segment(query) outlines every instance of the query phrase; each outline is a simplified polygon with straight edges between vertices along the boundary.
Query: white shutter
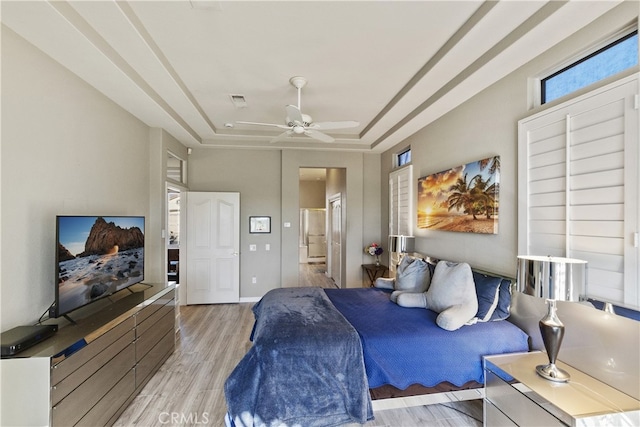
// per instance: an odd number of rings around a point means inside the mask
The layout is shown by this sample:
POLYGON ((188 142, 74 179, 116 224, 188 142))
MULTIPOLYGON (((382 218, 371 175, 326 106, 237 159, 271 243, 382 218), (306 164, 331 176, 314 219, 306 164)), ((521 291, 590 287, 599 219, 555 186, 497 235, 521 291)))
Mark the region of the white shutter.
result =
POLYGON ((412 165, 391 172, 389 175, 390 225, 389 230, 389 235, 412 235, 412 211, 413 201, 411 184, 412 180, 412 165))
POLYGON ((519 122, 519 224, 518 249, 521 254, 563 256, 588 260, 588 277, 586 293, 588 297, 632 307, 640 307, 638 288, 638 249, 634 247, 633 236, 638 230, 639 215, 638 204, 638 112, 636 108, 637 76, 616 83, 519 122))
MULTIPOLYGON (((413 202, 412 179, 412 164, 390 172, 389 177, 389 235, 400 235, 413 236, 413 202)), ((393 254, 389 252, 389 267, 391 271, 395 271, 395 266, 398 261, 393 254)))

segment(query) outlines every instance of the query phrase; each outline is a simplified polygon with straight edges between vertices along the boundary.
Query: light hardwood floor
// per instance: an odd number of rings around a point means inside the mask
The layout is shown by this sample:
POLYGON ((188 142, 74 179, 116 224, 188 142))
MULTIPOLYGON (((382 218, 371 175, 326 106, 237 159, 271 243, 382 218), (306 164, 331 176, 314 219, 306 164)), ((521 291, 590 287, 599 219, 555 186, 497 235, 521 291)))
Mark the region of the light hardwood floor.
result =
MULTIPOLYGON (((181 326, 176 345, 176 350, 116 422, 114 426, 224 426, 224 416, 226 412, 223 384, 230 373, 251 346, 249 337, 253 324, 252 303, 187 306, 181 307, 181 326)), ((425 426, 450 426, 461 427, 482 425, 482 404, 480 400, 379 411, 375 412, 375 420, 366 423, 365 427, 391 426, 398 427, 425 426)), ((332 282, 318 276, 313 279, 316 286, 334 286, 332 282)))

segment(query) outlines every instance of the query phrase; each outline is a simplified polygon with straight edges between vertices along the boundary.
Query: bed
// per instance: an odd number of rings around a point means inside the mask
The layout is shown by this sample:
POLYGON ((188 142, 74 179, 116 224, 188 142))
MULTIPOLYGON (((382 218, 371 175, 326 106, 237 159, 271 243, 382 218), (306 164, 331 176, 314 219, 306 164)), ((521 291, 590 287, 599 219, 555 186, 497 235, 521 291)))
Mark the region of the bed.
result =
POLYGON ((375 391, 389 388, 401 391, 416 387, 437 390, 443 383, 448 388, 482 387, 483 381, 482 356, 494 354, 529 351, 528 335, 508 321, 477 323, 450 332, 435 325, 436 313, 425 309, 400 307, 389 300, 390 291, 376 288, 331 289, 311 288, 283 288, 270 291, 253 308, 256 319, 251 338, 254 344, 226 381, 225 390, 228 410, 226 424, 238 427, 266 425, 293 426, 335 426, 351 423, 364 423, 373 418, 371 398, 375 391))

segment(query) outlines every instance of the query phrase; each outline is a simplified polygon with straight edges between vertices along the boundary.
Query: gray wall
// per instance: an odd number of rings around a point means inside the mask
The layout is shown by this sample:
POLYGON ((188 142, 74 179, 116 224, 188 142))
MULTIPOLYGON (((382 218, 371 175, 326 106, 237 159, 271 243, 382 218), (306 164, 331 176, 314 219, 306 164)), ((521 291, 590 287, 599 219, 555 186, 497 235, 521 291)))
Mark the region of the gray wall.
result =
POLYGON ((320 181, 300 181, 300 208, 326 208, 326 180, 320 181))
MULTIPOLYGON (((188 181, 190 191, 240 192, 241 233, 240 242, 240 296, 244 298, 249 297, 260 297, 269 290, 280 286, 281 218, 281 154, 279 150, 259 150, 208 148, 196 148, 189 157, 188 181), (249 234, 249 216, 271 216, 271 234, 249 234), (248 247, 252 244, 257 245, 257 251, 251 253, 248 247), (252 285, 251 278, 255 276, 257 283, 252 285), (271 246, 270 251, 264 250, 267 243, 271 246)), ((293 259, 297 265, 298 258, 297 253, 293 259)), ((298 185, 297 174, 294 182, 298 185)), ((296 251, 299 244, 296 239, 296 251)))
POLYGON ((146 216, 147 254, 145 277, 147 281, 165 281, 165 242, 161 232, 165 228, 166 180, 166 150, 171 151, 189 162, 189 189, 193 191, 239 191, 241 195, 242 234, 241 259, 241 297, 257 298, 276 286, 297 284, 298 184, 298 167, 347 167, 348 245, 346 276, 349 286, 360 286, 364 227, 373 238, 379 239, 379 188, 375 177, 363 183, 364 165, 379 172, 380 154, 304 151, 287 154, 279 150, 234 150, 198 148, 188 157, 185 147, 161 129, 151 129, 7 28, 2 26, 2 229, 1 281, 2 305, 1 330, 35 322, 53 301, 55 288, 54 270, 55 218, 56 214, 79 214, 142 215, 146 216), (268 235, 248 235, 248 218, 251 214, 272 216, 272 233, 268 235), (248 252, 249 244, 256 244, 259 251, 248 252), (284 229, 285 214, 292 227, 284 229), (250 284, 252 275, 257 277, 256 285, 250 284), (272 246, 270 251, 264 250, 266 242, 272 246))
MULTIPOLYGON (((189 191, 236 191, 241 193, 241 248, 240 297, 249 299, 260 297, 269 290, 277 287, 298 285, 298 243, 300 196, 299 167, 343 168, 346 176, 343 189, 344 205, 345 243, 344 257, 345 275, 342 282, 348 287, 361 286, 361 264, 365 261, 363 236, 365 228, 370 239, 380 239, 379 210, 380 206, 379 178, 375 172, 373 179, 364 181, 363 177, 365 165, 371 170, 379 170, 380 155, 374 154, 303 150, 253 149, 229 149, 205 147, 194 149, 189 158, 189 191), (272 217, 272 234, 258 235, 248 233, 248 217, 253 215, 267 215, 272 217), (249 244, 257 244, 257 252, 248 252, 249 244), (263 249, 266 242, 272 246, 268 252, 263 249), (257 278, 257 284, 250 283, 253 276, 257 278)), ((330 177, 327 179, 327 192, 333 191, 330 177)))
MULTIPOLYGON (((150 203, 149 128, 84 82, 2 25, 2 80, 1 237, 1 327, 3 331, 18 325, 33 324, 55 299, 55 216, 59 214, 86 215, 149 215, 150 203)), ((145 265, 145 277, 157 277, 158 259, 149 258, 145 265)), ((146 235, 152 234, 151 225, 147 223, 146 235)))
MULTIPOLYGON (((501 156, 499 231, 497 235, 485 235, 418 229, 414 227, 416 239, 416 252, 431 255, 437 258, 469 262, 474 267, 515 277, 517 245, 517 121, 541 109, 531 110, 532 97, 529 93, 529 78, 538 75, 562 62, 609 35, 638 19, 638 5, 626 2, 608 14, 472 98, 457 108, 382 154, 382 176, 386 181, 393 162, 393 154, 411 145, 414 170, 414 187, 420 177, 495 155, 501 156)), ((388 235, 388 210, 382 210, 381 235, 388 235)), ((386 185, 382 187, 382 206, 388 206, 388 189, 386 185)))

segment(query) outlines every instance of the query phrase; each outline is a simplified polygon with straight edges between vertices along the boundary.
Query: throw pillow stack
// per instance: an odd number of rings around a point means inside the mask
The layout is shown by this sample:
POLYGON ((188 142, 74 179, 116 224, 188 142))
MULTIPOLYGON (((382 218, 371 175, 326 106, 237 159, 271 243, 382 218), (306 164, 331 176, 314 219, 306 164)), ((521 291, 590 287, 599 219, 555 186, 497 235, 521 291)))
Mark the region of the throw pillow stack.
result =
POLYGON ((401 306, 426 308, 439 313, 435 323, 447 330, 455 330, 467 324, 508 319, 510 312, 510 280, 473 271, 467 263, 440 261, 434 267, 422 259, 405 257, 398 268, 395 279, 378 279, 376 286, 394 290, 389 299, 401 306))

